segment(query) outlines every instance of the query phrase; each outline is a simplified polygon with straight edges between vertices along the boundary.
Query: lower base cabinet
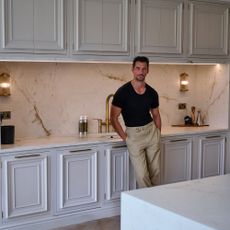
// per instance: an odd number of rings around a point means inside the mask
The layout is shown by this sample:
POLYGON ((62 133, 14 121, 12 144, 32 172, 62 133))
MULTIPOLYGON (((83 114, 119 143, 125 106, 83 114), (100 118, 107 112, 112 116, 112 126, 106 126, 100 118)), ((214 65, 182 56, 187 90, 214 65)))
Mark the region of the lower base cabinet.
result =
POLYGON ((119 199, 120 197, 121 192, 128 190, 129 190, 129 158, 127 149, 126 145, 121 146, 119 145, 112 145, 105 150, 105 157, 106 162, 105 167, 106 165, 105 171, 106 183, 105 181, 106 200, 112 200, 119 199))
POLYGON ((228 156, 226 151, 227 147, 226 140, 227 142, 227 132, 214 132, 200 135, 180 136, 163 138, 161 146, 161 184, 171 183, 193 179, 203 178, 204 177, 221 175, 228 171, 228 167, 225 163, 226 156, 228 156))
POLYGON ((48 202, 49 190, 50 175, 48 169, 49 151, 30 151, 28 152, 21 152, 16 155, 9 156, 5 156, 1 157, 2 167, 2 219, 3 223, 13 223, 16 221, 30 219, 37 215, 45 215, 48 213, 50 206, 48 202))
POLYGON ((198 177, 201 178, 205 177, 221 175, 224 174, 225 168, 226 143, 226 134, 213 134, 211 135, 207 135, 201 136, 199 137, 198 150, 198 163, 199 161, 198 168, 199 172, 198 177))
POLYGON ((172 138, 168 138, 163 140, 161 146, 162 146, 161 151, 161 184, 164 184, 177 182, 186 180, 190 180, 192 175, 192 138, 190 137, 186 137, 182 137, 172 138))
POLYGON ((75 147, 61 150, 57 150, 56 156, 57 158, 57 180, 57 212, 64 212, 76 210, 83 210, 93 208, 100 207, 100 199, 99 195, 100 189, 98 186, 99 182, 99 170, 98 166, 99 150, 95 148, 83 147, 75 147))

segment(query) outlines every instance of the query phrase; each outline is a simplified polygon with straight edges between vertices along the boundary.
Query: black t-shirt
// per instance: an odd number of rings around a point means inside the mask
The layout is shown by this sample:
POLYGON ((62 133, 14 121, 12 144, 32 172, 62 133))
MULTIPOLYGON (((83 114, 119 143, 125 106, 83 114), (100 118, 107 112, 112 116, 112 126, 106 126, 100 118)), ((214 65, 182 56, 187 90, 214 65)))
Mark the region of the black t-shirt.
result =
POLYGON ((150 113, 150 109, 157 108, 159 105, 159 101, 158 94, 152 87, 147 84, 146 85, 146 89, 144 93, 144 94, 139 95, 141 94, 136 93, 130 81, 119 88, 116 92, 113 98, 112 104, 117 107, 121 108, 121 112, 126 126, 129 127, 134 127, 143 126, 147 124, 153 120, 151 115, 150 113))

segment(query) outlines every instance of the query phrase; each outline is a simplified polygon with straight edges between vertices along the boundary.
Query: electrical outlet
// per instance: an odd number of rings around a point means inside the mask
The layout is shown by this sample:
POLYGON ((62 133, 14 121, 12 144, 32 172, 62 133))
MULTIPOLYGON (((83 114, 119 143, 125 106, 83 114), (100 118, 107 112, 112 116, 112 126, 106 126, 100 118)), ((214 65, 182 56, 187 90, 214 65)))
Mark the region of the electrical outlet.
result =
POLYGON ((0 114, 1 118, 4 119, 11 119, 11 111, 1 111, 0 114))
POLYGON ((186 108, 186 103, 179 103, 178 105, 178 109, 181 110, 187 109, 186 108))

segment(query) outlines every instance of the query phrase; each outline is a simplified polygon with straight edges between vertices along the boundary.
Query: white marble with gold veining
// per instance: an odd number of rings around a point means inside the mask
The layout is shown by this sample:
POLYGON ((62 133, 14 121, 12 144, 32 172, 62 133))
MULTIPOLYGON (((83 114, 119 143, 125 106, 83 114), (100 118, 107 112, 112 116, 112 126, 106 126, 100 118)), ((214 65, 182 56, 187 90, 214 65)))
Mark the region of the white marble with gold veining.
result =
MULTIPOLYGON (((8 62, 0 62, 0 73, 5 72, 9 73, 12 79, 11 97, 0 97, 0 111, 11 111, 11 119, 3 121, 3 125, 11 124, 16 126, 16 138, 33 138, 51 136, 73 136, 78 134, 78 122, 80 115, 87 115, 89 122, 89 133, 97 133, 97 118, 105 119, 105 99, 107 95, 114 93, 119 86, 132 79, 131 64, 87 63, 44 63, 8 62)), ((193 105, 200 109, 206 123, 213 127, 228 128, 229 92, 229 65, 185 65, 151 64, 149 73, 146 79, 148 83, 158 91, 160 99, 160 110, 162 118, 163 127, 168 127, 173 124, 181 124, 185 115, 190 115, 190 109, 193 105), (179 92, 179 75, 185 71, 189 76, 189 91, 185 92, 179 92), (187 110, 178 110, 178 103, 187 103, 187 110)))

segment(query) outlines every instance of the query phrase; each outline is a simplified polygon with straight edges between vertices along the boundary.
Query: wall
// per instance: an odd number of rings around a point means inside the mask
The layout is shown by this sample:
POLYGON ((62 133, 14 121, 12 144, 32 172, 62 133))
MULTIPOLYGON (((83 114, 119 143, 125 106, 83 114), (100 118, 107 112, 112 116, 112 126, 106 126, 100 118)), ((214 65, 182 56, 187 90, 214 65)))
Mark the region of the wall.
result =
MULTIPOLYGON (((12 124, 16 126, 16 137, 39 137, 49 135, 57 136, 64 135, 77 135, 78 131, 78 124, 79 116, 83 114, 87 115, 89 119, 89 133, 97 133, 97 121, 94 119, 101 118, 104 120, 105 114, 105 97, 111 93, 114 93, 117 88, 126 82, 132 79, 131 68, 131 64, 94 64, 72 63, 36 63, 0 62, 0 72, 9 72, 12 78, 12 95, 9 97, 0 97, 0 111, 11 111, 12 120, 5 120, 3 124, 12 124)), ((227 128, 228 124, 229 74, 228 65, 161 65, 150 64, 150 72, 146 79, 148 83, 158 91, 160 98, 160 110, 162 118, 163 126, 167 127, 173 124, 183 123, 183 119, 186 114, 190 115, 190 109, 192 105, 201 110, 206 122, 212 126, 227 128), (184 72, 189 73, 189 91, 185 92, 179 92, 179 75, 184 72), (187 110, 178 110, 178 102, 187 103, 187 110)))

